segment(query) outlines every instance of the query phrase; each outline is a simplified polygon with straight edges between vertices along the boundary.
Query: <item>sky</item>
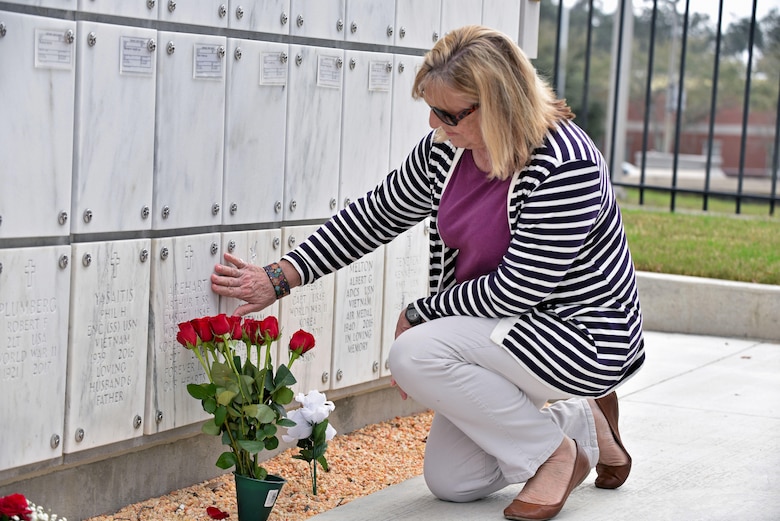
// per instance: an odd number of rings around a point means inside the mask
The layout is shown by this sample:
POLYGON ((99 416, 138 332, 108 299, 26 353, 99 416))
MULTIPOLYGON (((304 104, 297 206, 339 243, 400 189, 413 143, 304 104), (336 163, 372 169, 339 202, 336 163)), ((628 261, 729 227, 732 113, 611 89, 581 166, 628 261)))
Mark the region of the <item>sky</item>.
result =
MULTIPOLYGON (((743 18, 750 18, 752 10, 752 0, 724 0, 723 9, 723 15, 724 27, 733 21, 743 18)), ((709 15, 713 23, 717 22, 719 0, 689 0, 689 13, 697 12, 709 15)), ((757 20, 759 20, 773 8, 780 10, 780 0, 757 0, 757 20)), ((603 12, 607 13, 614 12, 619 0, 595 0, 594 5, 601 4, 603 12)), ((632 0, 636 10, 644 6, 652 7, 652 0, 632 0)), ((677 0, 677 9, 680 14, 684 13, 686 0, 677 0)), ((564 0, 565 5, 573 5, 576 0, 564 0)), ((668 2, 672 0, 658 0, 659 6, 664 2, 668 2)))

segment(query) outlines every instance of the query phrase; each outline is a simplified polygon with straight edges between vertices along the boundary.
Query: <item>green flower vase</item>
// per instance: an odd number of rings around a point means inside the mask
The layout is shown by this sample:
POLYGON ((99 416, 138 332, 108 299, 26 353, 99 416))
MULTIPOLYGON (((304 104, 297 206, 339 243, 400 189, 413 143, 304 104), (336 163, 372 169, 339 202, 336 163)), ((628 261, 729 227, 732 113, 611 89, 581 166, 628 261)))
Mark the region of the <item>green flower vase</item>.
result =
POLYGON ((287 481, 279 476, 269 474, 264 480, 239 475, 234 472, 239 521, 267 521, 281 489, 287 481))

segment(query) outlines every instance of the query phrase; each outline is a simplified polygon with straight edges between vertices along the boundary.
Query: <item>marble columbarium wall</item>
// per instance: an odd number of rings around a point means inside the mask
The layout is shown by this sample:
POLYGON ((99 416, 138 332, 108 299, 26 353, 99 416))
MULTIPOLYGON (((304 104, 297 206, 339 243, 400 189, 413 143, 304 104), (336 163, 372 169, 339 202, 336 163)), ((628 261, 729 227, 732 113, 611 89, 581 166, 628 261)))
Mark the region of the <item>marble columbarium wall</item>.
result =
MULTIPOLYGON (((387 172, 397 167, 428 128, 428 106, 410 97, 411 84, 423 53, 447 30, 469 23, 486 23, 515 37, 532 57, 536 52, 538 1, 525 0, 0 0, 0 207, 0 389, 4 421, 0 422, 0 494, 22 480, 195 434, 204 416, 199 403, 186 393, 186 384, 204 378, 196 358, 175 342, 176 323, 203 315, 232 312, 240 303, 213 295, 208 278, 226 250, 262 266, 304 240, 319 223, 372 189, 387 172)), ((428 257, 424 222, 345 270, 300 289, 256 317, 276 314, 287 337, 301 327, 314 333, 318 346, 296 364, 297 390, 319 389, 335 400, 389 386, 386 358, 399 312, 410 301, 425 295, 428 257)))

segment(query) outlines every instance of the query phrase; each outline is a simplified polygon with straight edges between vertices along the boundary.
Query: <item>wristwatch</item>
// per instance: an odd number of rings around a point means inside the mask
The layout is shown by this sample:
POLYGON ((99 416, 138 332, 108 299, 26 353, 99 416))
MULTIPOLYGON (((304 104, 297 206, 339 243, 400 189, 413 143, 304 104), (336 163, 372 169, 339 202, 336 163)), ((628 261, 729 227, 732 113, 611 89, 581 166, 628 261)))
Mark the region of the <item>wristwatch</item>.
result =
POLYGON ((424 321, 422 317, 417 310, 414 305, 414 303, 410 303, 407 308, 405 312, 405 317, 412 327, 420 324, 424 321))

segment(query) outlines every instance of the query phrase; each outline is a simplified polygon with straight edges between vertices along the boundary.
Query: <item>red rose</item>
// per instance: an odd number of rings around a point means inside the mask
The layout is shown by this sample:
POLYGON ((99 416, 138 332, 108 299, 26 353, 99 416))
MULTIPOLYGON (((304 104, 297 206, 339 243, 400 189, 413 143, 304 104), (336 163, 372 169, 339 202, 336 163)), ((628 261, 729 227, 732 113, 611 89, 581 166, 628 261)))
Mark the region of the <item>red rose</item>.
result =
POLYGON ((243 322, 243 333, 248 339, 250 344, 256 344, 258 341, 262 341, 259 331, 259 321, 252 318, 245 318, 243 322))
POLYGON ((277 340, 280 336, 278 319, 274 316, 269 316, 261 320, 259 324, 259 333, 264 341, 266 336, 272 340, 277 340))
POLYGON ((292 335, 289 346, 290 350, 295 352, 299 355, 302 355, 312 349, 315 345, 315 339, 312 334, 301 329, 297 331, 292 335))
POLYGON ((210 518, 218 520, 221 520, 229 517, 229 513, 221 511, 221 510, 215 507, 209 506, 206 510, 210 518))
POLYGON ((178 342, 182 345, 188 349, 197 345, 198 335, 194 327, 191 322, 183 322, 178 324, 179 330, 176 337, 178 342))
POLYGON ((197 334, 201 341, 205 342, 209 342, 213 340, 213 334, 210 325, 208 317, 204 317, 200 318, 197 318, 190 321, 194 328, 197 334))
POLYGON ((21 494, 16 493, 0 498, 0 516, 6 516, 9 518, 16 516, 25 521, 29 521, 32 511, 29 507, 27 499, 21 494))
POLYGON ((231 338, 236 339, 242 339, 242 317, 234 315, 234 316, 227 317, 229 323, 231 327, 231 338))
POLYGON ((222 336, 228 334, 231 330, 231 325, 226 314, 221 314, 211 317, 207 317, 212 331, 215 336, 222 336))

